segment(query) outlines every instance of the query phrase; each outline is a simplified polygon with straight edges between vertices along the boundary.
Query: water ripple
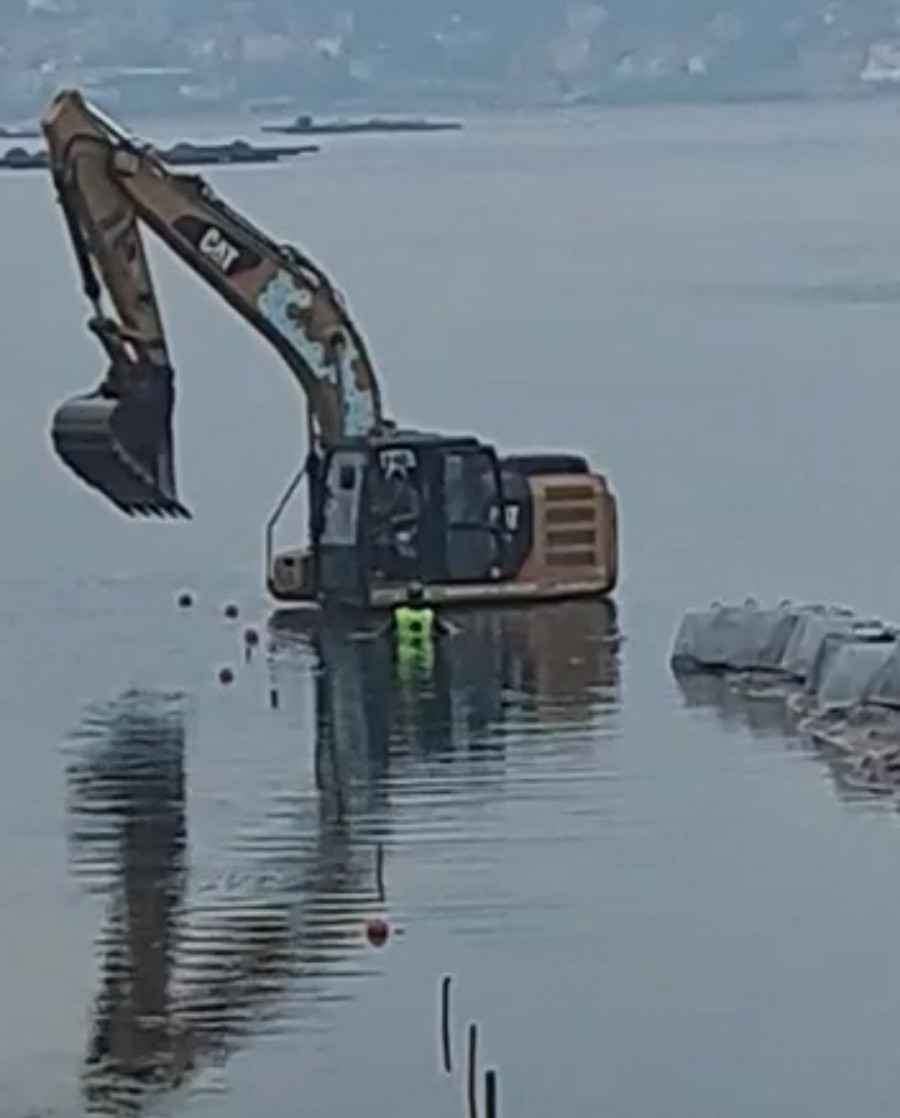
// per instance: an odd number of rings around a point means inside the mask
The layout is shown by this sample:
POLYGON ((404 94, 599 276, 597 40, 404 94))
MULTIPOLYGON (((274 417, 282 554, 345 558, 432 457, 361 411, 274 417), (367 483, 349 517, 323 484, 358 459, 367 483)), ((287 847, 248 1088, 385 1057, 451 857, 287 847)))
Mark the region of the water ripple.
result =
MULTIPOLYGON (((161 1092, 209 1089, 209 1070, 256 1036, 327 1027, 328 1013, 381 971, 380 957, 366 951, 365 920, 386 902, 385 883, 378 880, 379 844, 388 870, 403 853, 487 875, 482 893, 448 879, 443 900, 429 909, 430 921, 455 913, 461 934, 493 935, 519 914, 548 916, 560 908, 550 897, 537 906, 491 878, 493 862, 504 849, 544 851, 580 841, 579 804, 599 782, 615 783, 616 770, 604 753, 617 736, 618 665, 613 608, 582 606, 503 612, 467 619, 462 634, 443 648, 434 678, 410 687, 394 677, 389 648, 325 629, 295 632, 275 624, 271 667, 273 682, 285 696, 311 686, 315 695, 314 788, 304 789, 285 768, 291 757, 225 752, 212 772, 202 752, 192 761, 188 747, 192 726, 203 719, 183 695, 135 692, 90 709, 65 742, 72 866, 82 886, 107 898, 107 914, 96 944, 100 977, 84 1066, 84 1098, 89 1111, 114 1113, 142 1108, 161 1092), (511 826, 503 804, 530 812, 565 808, 551 834, 534 824, 511 826), (219 841, 197 847, 188 833, 214 824, 219 841), (195 779, 203 780, 204 794, 193 812, 188 789, 195 779)), ((416 911, 399 902, 398 912, 413 920, 416 911)))

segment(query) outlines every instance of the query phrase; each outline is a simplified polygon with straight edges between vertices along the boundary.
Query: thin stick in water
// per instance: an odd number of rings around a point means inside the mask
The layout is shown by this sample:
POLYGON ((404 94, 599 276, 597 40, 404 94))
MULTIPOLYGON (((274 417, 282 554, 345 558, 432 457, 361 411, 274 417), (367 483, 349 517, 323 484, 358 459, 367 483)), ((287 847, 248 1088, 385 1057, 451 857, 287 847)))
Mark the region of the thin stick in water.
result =
POLYGON ((384 901, 385 897, 384 872, 384 852, 383 843, 378 843, 376 850, 376 881, 379 901, 384 901))
POLYGON ((442 979, 441 990, 441 1027, 443 1062, 444 1072, 448 1074, 452 1072, 451 1033, 450 1020, 450 998, 451 976, 447 975, 442 979))
POLYGON ((495 1070, 490 1069, 485 1072, 485 1118, 497 1118, 497 1074, 495 1070))
POLYGON ((468 1029, 468 1101, 470 1118, 478 1118, 477 1077, 477 1024, 471 1022, 468 1029))

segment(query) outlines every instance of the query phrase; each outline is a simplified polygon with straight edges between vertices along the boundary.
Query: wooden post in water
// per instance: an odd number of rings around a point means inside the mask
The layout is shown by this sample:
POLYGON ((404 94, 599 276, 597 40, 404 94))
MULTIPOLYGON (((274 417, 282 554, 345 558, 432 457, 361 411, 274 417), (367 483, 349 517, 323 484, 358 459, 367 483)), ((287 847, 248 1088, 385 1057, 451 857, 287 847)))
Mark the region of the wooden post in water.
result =
POLYGON ((450 1018, 450 998, 451 976, 447 975, 442 979, 441 990, 441 1008, 440 1013, 443 1065, 443 1071, 449 1075, 452 1071, 451 1035, 450 1018))
POLYGON ((468 1029, 468 1096, 469 1118, 478 1118, 477 1077, 477 1024, 471 1022, 468 1029))
POLYGON ((384 849, 382 843, 378 843, 376 851, 376 881, 379 901, 383 902, 385 898, 384 869, 384 849))
POLYGON ((497 1074, 495 1070, 490 1069, 485 1072, 485 1118, 497 1118, 497 1074))

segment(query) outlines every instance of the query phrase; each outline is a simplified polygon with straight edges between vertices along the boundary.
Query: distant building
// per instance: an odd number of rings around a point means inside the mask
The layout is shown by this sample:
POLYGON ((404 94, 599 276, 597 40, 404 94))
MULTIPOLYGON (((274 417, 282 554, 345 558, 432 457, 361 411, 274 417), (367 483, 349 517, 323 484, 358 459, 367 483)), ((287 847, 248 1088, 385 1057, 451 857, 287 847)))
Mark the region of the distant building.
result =
POLYGON ((94 70, 89 78, 85 75, 84 85, 89 88, 100 103, 127 114, 162 113, 183 109, 185 102, 185 90, 196 84, 193 69, 178 67, 137 67, 121 66, 94 70))
POLYGON ((241 44, 241 54, 244 61, 256 65, 275 64, 283 62, 295 51, 295 45, 291 38, 283 34, 277 33, 257 33, 244 34, 241 44))
POLYGON ((878 41, 871 44, 868 50, 865 62, 860 75, 860 81, 870 84, 900 84, 900 39, 878 41))

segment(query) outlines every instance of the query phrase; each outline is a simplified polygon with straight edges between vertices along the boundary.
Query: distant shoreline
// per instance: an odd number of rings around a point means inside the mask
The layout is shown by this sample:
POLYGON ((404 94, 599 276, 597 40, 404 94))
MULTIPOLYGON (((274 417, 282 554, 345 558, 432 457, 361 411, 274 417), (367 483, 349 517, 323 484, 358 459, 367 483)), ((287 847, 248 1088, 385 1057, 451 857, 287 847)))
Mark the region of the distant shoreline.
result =
MULTIPOLYGON (((701 84, 679 76, 637 82, 611 83, 603 88, 553 97, 515 97, 501 89, 492 92, 482 89, 478 95, 425 96, 420 102, 413 95, 404 99, 405 109, 385 108, 385 99, 374 99, 371 106, 354 105, 352 109, 340 102, 315 117, 309 129, 294 129, 289 111, 284 122, 260 118, 259 110, 245 104, 185 104, 176 108, 169 106, 152 109, 109 105, 107 112, 127 123, 155 122, 169 126, 204 121, 209 122, 245 120, 257 134, 308 135, 411 135, 463 129, 466 117, 488 117, 498 115, 543 115, 561 111, 781 105, 888 104, 900 101, 900 84, 867 88, 861 84, 827 89, 812 89, 775 83, 743 86, 701 84), (433 114, 452 115, 452 121, 430 119, 433 114)), ((40 138, 36 120, 32 125, 21 109, 10 113, 5 124, 0 113, 0 142, 40 138)))

